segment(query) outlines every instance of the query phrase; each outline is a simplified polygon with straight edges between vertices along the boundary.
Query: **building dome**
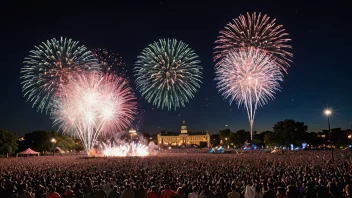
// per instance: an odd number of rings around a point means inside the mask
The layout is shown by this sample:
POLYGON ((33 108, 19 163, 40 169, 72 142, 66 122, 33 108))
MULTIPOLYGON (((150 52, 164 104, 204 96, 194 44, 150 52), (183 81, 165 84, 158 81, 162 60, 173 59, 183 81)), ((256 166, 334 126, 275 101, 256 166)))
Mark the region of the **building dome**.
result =
POLYGON ((187 126, 184 120, 181 126, 181 133, 187 133, 187 126))

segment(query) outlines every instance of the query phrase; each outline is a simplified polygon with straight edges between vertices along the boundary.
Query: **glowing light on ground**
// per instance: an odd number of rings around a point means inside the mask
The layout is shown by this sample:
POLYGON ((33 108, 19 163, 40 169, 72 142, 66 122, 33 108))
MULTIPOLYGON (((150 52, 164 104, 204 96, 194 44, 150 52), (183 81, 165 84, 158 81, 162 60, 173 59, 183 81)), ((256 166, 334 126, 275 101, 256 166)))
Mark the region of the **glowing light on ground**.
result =
POLYGON ((129 143, 125 143, 121 145, 114 145, 114 144, 109 146, 109 145, 103 143, 103 152, 104 156, 120 157, 129 156, 148 156, 150 153, 150 148, 147 146, 140 143, 136 143, 133 142, 129 143))

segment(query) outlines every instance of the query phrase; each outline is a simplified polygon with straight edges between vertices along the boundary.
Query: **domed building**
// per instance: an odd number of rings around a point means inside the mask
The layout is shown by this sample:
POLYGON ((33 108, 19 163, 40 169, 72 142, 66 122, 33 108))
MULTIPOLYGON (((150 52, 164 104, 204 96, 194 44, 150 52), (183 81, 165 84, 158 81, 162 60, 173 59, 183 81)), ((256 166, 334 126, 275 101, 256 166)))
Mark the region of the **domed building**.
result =
POLYGON ((198 146, 203 142, 204 142, 208 145, 210 145, 210 134, 207 132, 188 133, 187 126, 184 120, 181 126, 181 132, 179 133, 158 133, 157 137, 158 143, 159 144, 171 145, 175 146, 186 145, 198 145, 198 146))

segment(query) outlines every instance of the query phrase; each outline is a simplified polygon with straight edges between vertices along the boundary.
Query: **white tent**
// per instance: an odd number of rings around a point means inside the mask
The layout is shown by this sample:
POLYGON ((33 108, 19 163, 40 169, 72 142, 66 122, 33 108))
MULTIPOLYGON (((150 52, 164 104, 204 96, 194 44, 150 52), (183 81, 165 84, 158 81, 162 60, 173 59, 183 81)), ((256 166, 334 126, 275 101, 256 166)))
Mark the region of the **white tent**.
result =
POLYGON ((62 154, 66 152, 64 151, 60 148, 60 147, 56 147, 56 151, 57 149, 61 155, 62 154))

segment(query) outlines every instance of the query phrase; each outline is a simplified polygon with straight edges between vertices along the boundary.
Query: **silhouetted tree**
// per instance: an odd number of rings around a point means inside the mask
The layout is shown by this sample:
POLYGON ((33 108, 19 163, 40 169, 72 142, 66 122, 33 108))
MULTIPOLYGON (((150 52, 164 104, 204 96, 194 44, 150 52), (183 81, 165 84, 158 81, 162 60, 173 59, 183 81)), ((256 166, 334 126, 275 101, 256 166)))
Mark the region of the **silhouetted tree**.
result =
POLYGON ((223 129, 225 130, 220 130, 219 132, 220 140, 223 140, 224 142, 225 138, 229 138, 229 136, 231 133, 230 129, 223 129))
POLYGON ((285 119, 287 120, 280 121, 274 125, 273 130, 274 128, 274 132, 275 140, 278 145, 287 146, 291 144, 297 145, 301 144, 304 140, 305 134, 308 128, 307 125, 304 125, 304 122, 297 122, 291 119, 285 119))
POLYGON ((80 139, 74 139, 75 143, 75 148, 74 146, 75 151, 80 152, 78 151, 83 151, 84 149, 84 147, 80 139))
POLYGON ((273 132, 267 132, 264 134, 264 138, 263 142, 265 145, 266 146, 275 146, 276 142, 276 140, 273 132))
POLYGON ((246 141, 250 139, 250 135, 248 131, 243 130, 240 130, 236 131, 236 133, 234 133, 233 137, 230 138, 233 139, 233 143, 238 147, 239 147, 243 146, 246 141))
POLYGON ((219 145, 220 143, 220 139, 219 134, 212 134, 210 137, 210 144, 214 147, 219 145))
POLYGON ((7 154, 7 153, 11 153, 11 154, 15 153, 18 148, 18 142, 17 144, 18 136, 14 133, 4 129, 0 129, 0 153, 7 154))
POLYGON ((32 149, 40 152, 49 151, 54 151, 56 147, 60 147, 62 150, 66 151, 70 151, 76 148, 76 144, 75 140, 71 137, 57 132, 51 131, 53 132, 41 131, 33 131, 33 132, 25 134, 24 141, 21 142, 22 146, 20 147, 32 148, 32 149), (54 138, 57 141, 54 143, 50 141, 54 138))
POLYGON ((206 148, 208 146, 207 143, 208 142, 200 142, 200 143, 199 147, 202 148, 206 148))
POLYGON ((263 145, 263 140, 259 137, 254 137, 253 141, 252 139, 252 144, 254 144, 258 146, 258 147, 263 145))

